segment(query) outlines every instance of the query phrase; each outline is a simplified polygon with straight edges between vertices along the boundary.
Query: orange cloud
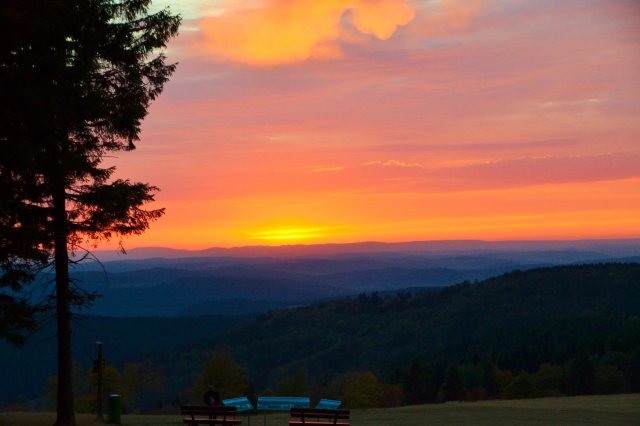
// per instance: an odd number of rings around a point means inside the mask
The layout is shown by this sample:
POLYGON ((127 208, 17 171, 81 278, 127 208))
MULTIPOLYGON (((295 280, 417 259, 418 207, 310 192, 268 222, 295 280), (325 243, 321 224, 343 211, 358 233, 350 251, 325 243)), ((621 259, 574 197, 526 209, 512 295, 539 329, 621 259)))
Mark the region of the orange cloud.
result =
POLYGON ((399 25, 404 25, 411 21, 415 16, 415 12, 406 1, 390 0, 371 0, 355 2, 352 7, 351 21, 356 28, 363 33, 372 34, 382 40, 386 40, 391 37, 399 25))
POLYGON ((407 0, 264 0, 257 5, 246 7, 239 6, 237 2, 228 1, 221 15, 204 18, 201 22, 201 47, 203 51, 227 59, 255 65, 271 65, 297 62, 312 58, 333 58, 341 56, 340 41, 347 41, 341 27, 344 17, 361 33, 370 34, 381 40, 389 39, 399 26, 406 25, 414 18, 415 12, 407 0))

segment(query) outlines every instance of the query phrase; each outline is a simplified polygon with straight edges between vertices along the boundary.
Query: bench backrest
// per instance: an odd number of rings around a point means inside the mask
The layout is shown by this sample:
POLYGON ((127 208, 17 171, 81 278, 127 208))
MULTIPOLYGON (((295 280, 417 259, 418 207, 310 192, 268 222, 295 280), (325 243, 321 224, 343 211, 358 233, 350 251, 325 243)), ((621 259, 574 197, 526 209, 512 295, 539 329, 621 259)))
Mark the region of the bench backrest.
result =
POLYGON ((254 409, 254 407, 247 397, 238 397, 236 398, 226 399, 222 401, 225 406, 234 407, 236 408, 238 412, 249 411, 254 409))
POLYGON ((335 410, 339 408, 342 403, 341 401, 337 400, 325 399, 321 399, 318 403, 315 408, 318 409, 326 409, 335 410))
POLYGON ((345 420, 350 418, 350 410, 334 410, 311 408, 291 408, 290 413, 292 418, 299 418, 304 421, 306 419, 314 419, 331 420, 335 423, 339 420, 345 420))
POLYGON ((310 397, 258 397, 257 410, 272 410, 287 411, 293 408, 308 408, 310 405, 310 397))
POLYGON ((235 407, 221 406, 203 406, 187 405, 185 406, 181 406, 181 412, 183 415, 196 416, 218 416, 229 417, 237 415, 237 410, 235 407))

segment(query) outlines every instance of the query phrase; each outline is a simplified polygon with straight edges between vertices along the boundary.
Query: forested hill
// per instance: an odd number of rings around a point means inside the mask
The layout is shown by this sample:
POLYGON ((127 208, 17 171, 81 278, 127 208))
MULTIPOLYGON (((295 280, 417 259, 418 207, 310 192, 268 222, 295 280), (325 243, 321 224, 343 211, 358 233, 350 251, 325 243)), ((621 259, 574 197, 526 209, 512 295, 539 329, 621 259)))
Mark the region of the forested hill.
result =
MULTIPOLYGON (((86 318, 76 326, 76 361, 83 369, 88 367, 96 339, 105 342, 108 363, 117 367, 149 360, 161 370, 166 380, 162 398, 168 404, 180 397, 189 398, 186 390, 193 386, 212 350, 222 348, 229 351, 246 372, 256 392, 263 392, 266 386, 278 390, 278 384, 302 371, 320 397, 335 396, 327 386, 347 373, 373 371, 383 383, 392 387, 401 384, 402 402, 415 403, 436 401, 435 393, 414 395, 417 362, 423 367, 423 378, 419 389, 445 389, 447 367, 458 365, 468 395, 477 395, 477 389, 483 387, 488 397, 541 396, 562 393, 617 392, 640 391, 640 264, 610 264, 553 267, 509 273, 473 284, 465 283, 445 288, 384 295, 369 294, 302 307, 275 311, 256 318, 208 317, 176 318, 86 318), (549 370, 562 377, 539 392, 519 392, 523 370, 547 383, 549 370), (488 365, 513 375, 513 381, 502 379, 502 392, 479 380, 488 365)), ((21 349, 0 344, 0 406, 19 401, 43 400, 48 376, 55 375, 55 362, 49 338, 54 332, 46 326, 21 349)))
MULTIPOLYGON (((640 264, 600 264, 546 268, 505 274, 476 284, 465 283, 440 290, 386 297, 374 294, 270 313, 218 337, 202 341, 183 352, 192 359, 195 352, 204 352, 219 346, 227 346, 239 362, 245 366, 258 388, 303 368, 313 380, 349 371, 371 370, 388 379, 394 370, 405 368, 415 359, 434 368, 442 368, 453 363, 478 362, 484 360, 516 372, 521 370, 534 371, 543 363, 562 365, 572 360, 578 352, 598 357, 610 352, 623 354, 619 367, 631 375, 639 375, 640 355, 640 264)), ((184 375, 186 366, 177 367, 182 357, 176 352, 164 358, 167 376, 178 368, 184 375)))
MULTIPOLYGON (((101 340, 104 344, 107 364, 121 367, 126 363, 140 358, 144 359, 148 353, 170 351, 183 344, 213 335, 242 321, 246 321, 248 317, 223 315, 222 316, 167 318, 136 318, 84 317, 74 322, 74 362, 78 368, 87 369, 96 355, 95 342, 101 340)), ((51 320, 43 323, 41 328, 29 338, 24 347, 17 347, 0 341, 0 407, 17 402, 26 405, 32 405, 29 401, 42 400, 47 388, 47 379, 56 373, 55 328, 51 320)))

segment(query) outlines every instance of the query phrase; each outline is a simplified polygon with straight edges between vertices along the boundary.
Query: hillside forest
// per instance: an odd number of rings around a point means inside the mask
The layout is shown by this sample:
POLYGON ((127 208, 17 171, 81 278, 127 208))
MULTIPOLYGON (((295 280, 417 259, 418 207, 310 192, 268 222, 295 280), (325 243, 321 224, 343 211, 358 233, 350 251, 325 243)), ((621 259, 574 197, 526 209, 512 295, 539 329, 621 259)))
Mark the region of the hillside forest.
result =
MULTIPOLYGON (((635 392, 640 392, 640 264, 616 264, 612 263, 554 267, 512 272, 479 282, 466 282, 445 288, 393 294, 367 293, 301 307, 277 310, 255 317, 234 318, 212 335, 203 333, 191 341, 172 341, 173 348, 164 348, 162 344, 128 355, 125 347, 107 368, 107 392, 122 393, 128 412, 173 412, 180 403, 199 402, 208 383, 218 387, 224 399, 244 395, 308 395, 313 399, 334 398, 342 400, 347 407, 379 407, 464 400, 504 399, 635 392)), ((92 411, 95 400, 95 374, 87 363, 78 363, 75 370, 78 410, 92 411)), ((4 405, 47 407, 54 399, 55 377, 50 377, 38 392, 25 393, 22 400, 4 401, 4 405)), ((171 319, 148 320, 143 332, 160 342, 171 319)), ((191 329, 218 323, 218 317, 197 317, 171 332, 185 335, 191 329)))

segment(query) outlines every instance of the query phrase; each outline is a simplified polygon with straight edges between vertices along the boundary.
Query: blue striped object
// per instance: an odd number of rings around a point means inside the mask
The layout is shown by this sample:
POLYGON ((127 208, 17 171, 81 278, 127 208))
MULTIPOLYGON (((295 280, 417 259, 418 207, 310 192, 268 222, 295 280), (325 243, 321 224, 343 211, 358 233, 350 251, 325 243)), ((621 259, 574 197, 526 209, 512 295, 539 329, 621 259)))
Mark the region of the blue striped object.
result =
POLYGON ((249 411, 254 409, 254 407, 247 397, 238 397, 236 398, 226 399, 222 401, 224 406, 231 406, 236 408, 238 412, 249 411))
POLYGON ((339 408, 342 403, 338 400, 325 399, 321 399, 318 403, 315 408, 318 409, 324 409, 335 410, 339 408))
POLYGON ((270 410, 287 411, 293 408, 310 408, 310 398, 306 397, 258 397, 257 410, 270 410))

